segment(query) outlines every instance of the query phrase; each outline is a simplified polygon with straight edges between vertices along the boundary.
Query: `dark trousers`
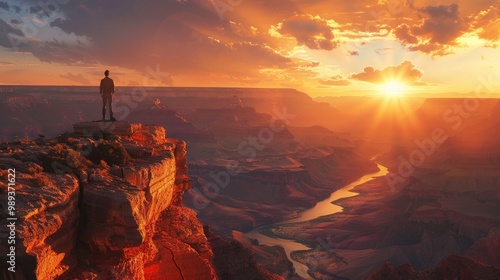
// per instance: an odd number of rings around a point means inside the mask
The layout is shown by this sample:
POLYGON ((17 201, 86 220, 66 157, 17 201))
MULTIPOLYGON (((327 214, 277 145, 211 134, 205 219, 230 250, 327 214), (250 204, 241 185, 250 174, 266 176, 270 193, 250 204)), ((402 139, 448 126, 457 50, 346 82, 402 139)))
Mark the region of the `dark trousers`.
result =
POLYGON ((112 94, 103 94, 102 97, 102 104, 103 102, 102 111, 102 115, 103 119, 105 119, 106 111, 106 106, 108 106, 110 113, 110 119, 114 118, 113 117, 112 106, 112 94))

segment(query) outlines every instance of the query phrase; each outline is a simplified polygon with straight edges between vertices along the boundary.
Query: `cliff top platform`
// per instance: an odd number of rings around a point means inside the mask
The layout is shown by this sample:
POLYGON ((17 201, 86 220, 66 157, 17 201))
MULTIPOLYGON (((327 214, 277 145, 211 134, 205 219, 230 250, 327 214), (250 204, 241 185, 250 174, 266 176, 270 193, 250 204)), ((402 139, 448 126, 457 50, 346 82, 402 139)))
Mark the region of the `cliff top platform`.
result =
POLYGON ((109 121, 89 121, 87 122, 81 122, 73 124, 73 130, 76 135, 101 139, 104 138, 110 138, 110 136, 126 137, 130 137, 136 141, 156 143, 157 144, 163 143, 166 139, 166 129, 160 126, 146 125, 139 123, 134 123, 123 121, 117 121, 113 122, 109 121))

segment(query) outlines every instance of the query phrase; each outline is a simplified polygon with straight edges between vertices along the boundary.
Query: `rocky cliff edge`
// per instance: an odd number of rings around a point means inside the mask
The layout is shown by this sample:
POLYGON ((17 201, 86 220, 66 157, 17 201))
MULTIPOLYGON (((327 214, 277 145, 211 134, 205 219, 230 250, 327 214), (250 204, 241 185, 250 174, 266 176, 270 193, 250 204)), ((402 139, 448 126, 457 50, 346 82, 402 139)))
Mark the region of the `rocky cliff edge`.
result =
MULTIPOLYGON (((184 141, 167 138, 163 127, 124 122, 85 122, 74 124, 74 133, 67 133, 48 141, 42 135, 34 141, 23 140, 0 144, 0 166, 2 182, 0 186, 0 203, 2 220, 8 221, 15 217, 15 273, 2 268, 1 278, 15 279, 125 279, 216 279, 212 263, 213 253, 201 226, 193 211, 184 207, 181 199, 184 191, 190 187, 190 181, 186 174, 186 146, 184 141), (8 209, 9 196, 15 196, 15 209, 8 209), (15 183, 9 191, 8 180, 15 171, 15 183)), ((7 252, 11 245, 5 242, 11 233, 8 227, 1 226, 0 231, 0 252, 7 252)), ((6 256, 1 254, 2 267, 7 263, 6 256)))

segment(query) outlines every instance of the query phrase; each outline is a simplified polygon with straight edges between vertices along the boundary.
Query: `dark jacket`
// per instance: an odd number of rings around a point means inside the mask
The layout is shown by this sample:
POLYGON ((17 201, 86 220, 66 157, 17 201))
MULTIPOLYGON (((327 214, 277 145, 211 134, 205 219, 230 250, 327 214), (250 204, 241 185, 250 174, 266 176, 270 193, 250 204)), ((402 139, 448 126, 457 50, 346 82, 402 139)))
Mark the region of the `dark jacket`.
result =
POLYGON ((114 83, 112 79, 108 77, 106 77, 102 79, 100 85, 100 94, 110 94, 115 92, 114 85, 114 83))

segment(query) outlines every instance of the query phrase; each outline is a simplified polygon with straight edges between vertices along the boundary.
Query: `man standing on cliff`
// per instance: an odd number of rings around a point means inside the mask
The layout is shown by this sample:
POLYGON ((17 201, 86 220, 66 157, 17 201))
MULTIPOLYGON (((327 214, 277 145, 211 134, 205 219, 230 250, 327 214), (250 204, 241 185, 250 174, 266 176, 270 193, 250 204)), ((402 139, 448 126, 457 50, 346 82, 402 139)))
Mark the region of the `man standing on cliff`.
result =
POLYGON ((110 113, 110 119, 111 121, 115 121, 117 120, 113 117, 112 106, 112 99, 115 91, 114 87, 114 83, 112 79, 107 76, 109 76, 109 72, 107 69, 104 73, 105 77, 101 80, 100 85, 100 94, 102 98, 103 105, 102 110, 102 120, 105 120, 106 110, 106 105, 108 106, 110 113))

